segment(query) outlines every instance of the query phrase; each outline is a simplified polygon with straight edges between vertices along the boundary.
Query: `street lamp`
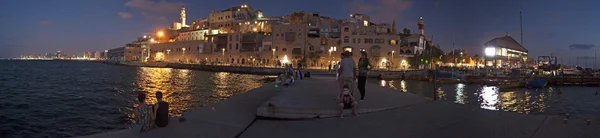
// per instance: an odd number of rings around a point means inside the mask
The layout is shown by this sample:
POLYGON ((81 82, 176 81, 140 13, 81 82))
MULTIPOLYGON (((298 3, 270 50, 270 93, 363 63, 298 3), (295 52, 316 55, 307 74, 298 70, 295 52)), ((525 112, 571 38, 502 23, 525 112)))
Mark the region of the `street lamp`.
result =
POLYGON ((272 59, 274 62, 275 64, 275 55, 276 49, 274 48, 272 48, 272 59))
POLYGON ((164 32, 160 31, 158 33, 157 31, 157 36, 160 37, 164 36, 164 32))
POLYGON ((394 64, 393 66, 394 62, 394 55, 395 51, 393 49, 391 52, 392 55, 391 59, 392 69, 394 68, 394 64))
POLYGON ((225 57, 224 56, 225 48, 222 48, 222 62, 223 62, 225 57))

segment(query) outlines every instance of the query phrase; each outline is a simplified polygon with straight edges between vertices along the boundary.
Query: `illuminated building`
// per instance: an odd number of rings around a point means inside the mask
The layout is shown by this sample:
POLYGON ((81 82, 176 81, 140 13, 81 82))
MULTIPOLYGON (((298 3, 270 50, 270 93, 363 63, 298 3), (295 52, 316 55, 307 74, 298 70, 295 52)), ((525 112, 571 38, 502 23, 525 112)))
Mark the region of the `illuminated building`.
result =
POLYGON ((495 67, 520 67, 527 59, 528 54, 528 50, 526 49, 520 44, 510 36, 507 35, 503 37, 498 37, 491 40, 485 43, 484 44, 484 50, 486 57, 487 62, 486 66, 491 66, 495 65, 495 67))

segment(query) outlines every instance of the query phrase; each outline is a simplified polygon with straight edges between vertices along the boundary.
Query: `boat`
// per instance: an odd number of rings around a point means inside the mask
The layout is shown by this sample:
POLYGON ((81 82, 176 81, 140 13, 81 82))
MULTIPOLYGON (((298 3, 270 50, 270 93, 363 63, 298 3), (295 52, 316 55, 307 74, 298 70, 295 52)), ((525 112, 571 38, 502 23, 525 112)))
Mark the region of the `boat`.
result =
POLYGON ((484 85, 491 86, 497 86, 499 88, 505 88, 503 89, 510 88, 519 88, 524 86, 524 83, 520 82, 522 81, 512 80, 489 80, 484 82, 484 85))
POLYGON ((527 82, 526 87, 529 88, 542 88, 546 86, 548 82, 547 80, 543 79, 537 79, 527 82))

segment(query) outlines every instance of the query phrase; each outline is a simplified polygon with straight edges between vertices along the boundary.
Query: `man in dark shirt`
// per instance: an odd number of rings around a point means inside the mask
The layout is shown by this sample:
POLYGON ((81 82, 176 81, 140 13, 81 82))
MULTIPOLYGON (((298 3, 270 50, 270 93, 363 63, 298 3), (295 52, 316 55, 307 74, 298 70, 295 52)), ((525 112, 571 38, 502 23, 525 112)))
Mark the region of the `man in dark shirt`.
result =
POLYGON ((156 98, 158 102, 154 107, 155 107, 154 113, 156 114, 155 123, 158 127, 164 127, 168 125, 169 117, 169 113, 168 115, 169 109, 169 105, 168 103, 163 101, 162 98, 162 92, 156 92, 156 98))

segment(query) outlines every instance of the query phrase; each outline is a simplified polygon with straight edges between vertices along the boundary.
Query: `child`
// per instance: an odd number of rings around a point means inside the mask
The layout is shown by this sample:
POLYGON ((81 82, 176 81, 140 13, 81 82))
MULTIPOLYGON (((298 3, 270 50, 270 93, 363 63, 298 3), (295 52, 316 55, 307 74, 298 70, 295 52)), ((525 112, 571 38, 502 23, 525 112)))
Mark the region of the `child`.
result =
POLYGON ((343 87, 343 91, 341 95, 340 94, 341 99, 339 105, 340 113, 340 117, 343 118, 343 115, 344 109, 348 109, 352 108, 352 114, 356 116, 358 116, 358 114, 356 112, 356 107, 357 103, 355 99, 350 93, 349 87, 348 85, 344 85, 343 87))

